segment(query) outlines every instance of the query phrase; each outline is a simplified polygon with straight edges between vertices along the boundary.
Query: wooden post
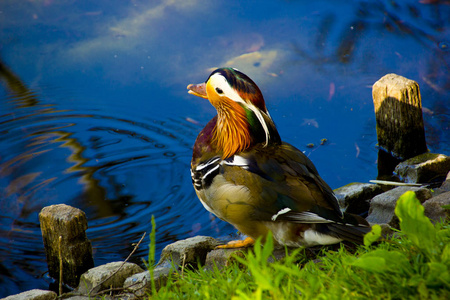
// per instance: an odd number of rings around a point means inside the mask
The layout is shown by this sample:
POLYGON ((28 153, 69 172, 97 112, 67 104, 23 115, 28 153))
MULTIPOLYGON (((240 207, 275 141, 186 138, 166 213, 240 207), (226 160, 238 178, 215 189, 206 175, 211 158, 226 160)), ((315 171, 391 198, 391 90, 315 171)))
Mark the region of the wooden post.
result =
POLYGON ((46 253, 49 275, 54 278, 59 282, 60 280, 60 271, 62 271, 62 282, 72 287, 78 286, 80 276, 89 269, 94 267, 91 244, 86 235, 87 224, 87 220, 84 212, 76 208, 63 204, 58 205, 54 205, 43 208, 39 215, 40 224, 46 253), (60 267, 61 262, 62 270, 60 267))
POLYGON ((395 74, 387 74, 379 80, 373 85, 372 92, 376 118, 376 125, 378 144, 380 148, 378 165, 379 175, 390 175, 393 169, 397 163, 404 160, 418 155, 427 152, 424 127, 423 123, 421 99, 419 85, 414 81, 395 74), (393 168, 385 165, 394 164, 393 168), (381 173, 390 173, 388 174, 379 174, 381 173))

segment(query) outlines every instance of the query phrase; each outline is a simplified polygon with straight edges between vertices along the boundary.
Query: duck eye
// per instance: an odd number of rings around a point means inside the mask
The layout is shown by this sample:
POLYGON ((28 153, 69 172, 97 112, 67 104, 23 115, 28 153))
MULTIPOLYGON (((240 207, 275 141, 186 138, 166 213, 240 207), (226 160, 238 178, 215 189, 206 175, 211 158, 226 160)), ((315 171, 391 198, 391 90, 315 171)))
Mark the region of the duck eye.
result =
POLYGON ((223 94, 223 90, 217 87, 215 89, 218 94, 223 94))

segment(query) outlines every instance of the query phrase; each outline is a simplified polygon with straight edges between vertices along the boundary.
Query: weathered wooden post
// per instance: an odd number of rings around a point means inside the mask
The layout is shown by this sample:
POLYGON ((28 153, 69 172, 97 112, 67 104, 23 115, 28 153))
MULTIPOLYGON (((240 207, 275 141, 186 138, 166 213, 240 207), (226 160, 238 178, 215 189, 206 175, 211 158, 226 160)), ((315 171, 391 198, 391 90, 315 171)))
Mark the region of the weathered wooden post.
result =
POLYGON ((400 162, 404 160, 418 155, 427 152, 422 112, 421 98, 419 86, 416 82, 395 74, 387 74, 380 79, 373 85, 372 92, 373 99, 376 118, 376 126, 379 150, 378 157, 378 177, 390 176, 396 165, 400 162))
POLYGON ((63 204, 44 207, 40 213, 39 217, 44 244, 46 252, 49 274, 52 277, 60 281, 60 276, 62 273, 62 282, 72 287, 78 286, 80 276, 89 269, 94 266, 91 243, 87 238, 85 230, 88 228, 87 220, 84 212, 76 208, 63 204), (62 267, 60 269, 60 262, 62 267))

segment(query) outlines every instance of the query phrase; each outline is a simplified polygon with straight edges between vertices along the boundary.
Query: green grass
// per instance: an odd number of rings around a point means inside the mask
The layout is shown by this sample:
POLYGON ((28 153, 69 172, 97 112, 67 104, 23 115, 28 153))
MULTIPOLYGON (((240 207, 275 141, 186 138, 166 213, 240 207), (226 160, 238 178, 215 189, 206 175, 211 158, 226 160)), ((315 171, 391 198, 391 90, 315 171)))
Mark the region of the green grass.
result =
POLYGON ((297 249, 283 260, 269 263, 268 258, 272 255, 273 242, 270 236, 264 245, 257 241, 253 250, 243 257, 236 257, 236 263, 222 270, 205 271, 201 268, 197 270, 184 270, 183 274, 173 276, 167 285, 152 295, 151 299, 291 299, 299 298, 308 299, 450 299, 450 226, 441 223, 434 225, 423 215, 423 207, 412 192, 406 192, 397 203, 396 214, 400 220, 400 232, 394 237, 380 242, 372 243, 380 237, 380 229, 377 225, 372 232, 366 236, 364 244, 352 250, 342 245, 335 252, 324 247, 313 261, 305 255, 309 250, 297 249))

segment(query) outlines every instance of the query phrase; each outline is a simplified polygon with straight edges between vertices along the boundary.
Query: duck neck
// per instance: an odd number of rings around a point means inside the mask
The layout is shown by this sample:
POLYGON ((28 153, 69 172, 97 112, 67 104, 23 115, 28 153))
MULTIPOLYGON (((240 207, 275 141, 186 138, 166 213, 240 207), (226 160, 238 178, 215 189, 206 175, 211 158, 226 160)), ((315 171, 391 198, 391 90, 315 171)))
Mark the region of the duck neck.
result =
POLYGON ((242 107, 242 106, 234 102, 230 102, 222 105, 217 108, 218 116, 217 121, 213 135, 213 141, 216 145, 217 150, 221 151, 223 159, 230 157, 236 153, 246 150, 252 145, 252 140, 249 123, 247 119, 246 112, 242 107))
POLYGON ((263 143, 265 147, 274 143, 281 143, 280 137, 273 121, 266 113, 261 112, 259 119, 253 111, 234 102, 229 103, 217 108, 218 116, 217 121, 213 135, 213 142, 215 143, 217 150, 221 151, 223 159, 230 157, 237 153, 244 151, 259 143, 263 143))

